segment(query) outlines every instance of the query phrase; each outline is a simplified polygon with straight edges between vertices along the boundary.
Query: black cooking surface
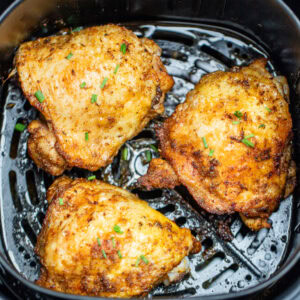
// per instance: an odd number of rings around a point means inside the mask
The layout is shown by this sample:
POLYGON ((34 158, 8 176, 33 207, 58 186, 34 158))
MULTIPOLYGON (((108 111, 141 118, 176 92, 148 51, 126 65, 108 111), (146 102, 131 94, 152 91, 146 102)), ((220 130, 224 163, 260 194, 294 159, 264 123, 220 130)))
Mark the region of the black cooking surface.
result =
MULTIPOLYGON (((183 291, 183 295, 196 295, 199 289, 203 292, 215 291, 214 287, 221 292, 230 292, 239 290, 252 285, 270 276, 276 269, 284 255, 289 235, 289 228, 292 205, 292 198, 283 201, 279 210, 273 217, 273 233, 263 229, 259 234, 254 234, 246 229, 238 218, 231 220, 231 231, 234 237, 233 241, 225 244, 219 239, 216 228, 212 226, 203 236, 204 249, 207 253, 204 259, 195 257, 192 260, 194 275, 178 284, 169 288, 158 287, 152 295, 176 295, 177 291, 183 291), (199 273, 199 286, 197 287, 197 273, 199 273), (203 274, 205 281, 201 280, 203 274)), ((10 186, 15 186, 16 192, 21 195, 12 201, 17 212, 12 220, 13 227, 7 232, 12 238, 9 256, 13 262, 27 278, 36 279, 39 264, 32 250, 46 209, 45 196, 45 190, 54 179, 36 168, 27 156, 26 149, 27 133, 15 137, 11 128, 11 137, 7 136, 8 140, 12 140, 8 153, 6 170, 10 168, 7 178, 7 187, 10 187, 10 194, 14 197, 10 186), (18 248, 14 250, 13 244, 17 244, 18 248)), ((164 29, 156 27, 149 23, 142 26, 138 25, 131 27, 139 35, 145 35, 156 40, 163 50, 163 58, 168 70, 175 78, 175 91, 170 93, 166 102, 166 114, 171 114, 176 104, 182 102, 186 93, 203 74, 219 69, 224 70, 233 65, 241 65, 247 63, 253 58, 268 55, 264 51, 241 41, 226 37, 218 40, 217 36, 209 40, 201 37, 202 44, 193 49, 197 41, 191 41, 173 37, 181 43, 167 40, 164 29)), ((189 220, 194 211, 181 205, 181 198, 186 196, 179 190, 172 194, 172 201, 168 203, 168 198, 165 194, 159 195, 160 205, 152 194, 147 195, 135 189, 135 180, 147 170, 146 151, 150 151, 153 157, 157 155, 149 145, 157 144, 153 137, 153 124, 146 129, 146 134, 125 144, 133 158, 128 162, 120 162, 120 155, 116 158, 114 163, 97 173, 98 177, 117 185, 132 189, 146 199, 157 209, 162 209, 169 218, 173 219, 182 226, 193 227, 202 222, 202 227, 209 227, 209 215, 204 213, 199 218, 195 214, 194 223, 189 220), (174 208, 170 208, 175 197, 179 197, 174 208), (130 170, 130 174, 126 174, 126 170, 130 170), (182 210, 186 209, 186 216, 182 210)), ((7 104, 11 104, 6 115, 12 128, 17 120, 27 122, 37 116, 36 111, 29 106, 13 81, 7 84, 7 104)), ((297 266, 273 291, 265 291, 263 295, 255 296, 248 299, 273 299, 287 287, 297 280, 297 266)), ((72 176, 86 176, 90 175, 88 171, 76 170, 68 174, 72 176)), ((11 297, 11 294, 0 284, 0 291, 4 292, 3 297, 11 297)), ((0 2, 0 7, 4 5, 10 1, 0 2)), ((269 68, 274 72, 274 67, 270 63, 269 68)))
MULTIPOLYGON (((132 191, 147 201, 154 208, 160 211, 180 226, 189 227, 203 244, 202 252, 190 258, 191 275, 179 282, 168 287, 160 285, 151 292, 150 296, 193 296, 236 292, 255 285, 269 278, 279 266, 286 252, 291 230, 291 222, 293 206, 292 196, 282 201, 279 208, 270 218, 272 225, 271 229, 262 229, 258 233, 250 231, 241 221, 237 215, 220 217, 211 215, 200 209, 184 189, 168 190, 161 190, 146 192, 136 186, 137 179, 146 173, 149 163, 148 156, 157 157, 157 143, 154 132, 154 126, 173 113, 176 106, 184 101, 188 91, 192 89, 203 75, 219 70, 226 70, 233 66, 249 64, 253 59, 263 56, 268 58, 268 52, 244 36, 219 28, 200 26, 182 26, 157 23, 124 24, 139 36, 154 39, 162 49, 162 60, 169 74, 173 76, 175 83, 174 87, 167 95, 165 102, 165 112, 164 116, 154 120, 136 137, 124 144, 112 164, 93 173, 97 178, 132 191), (127 148, 127 159, 122 158, 122 153, 127 148), (190 205, 198 209, 197 213, 190 205)), ((2 166, 0 177, 2 187, 2 231, 4 238, 4 247, 11 262, 18 271, 32 282, 38 278, 40 267, 39 261, 34 252, 34 248, 47 208, 46 191, 55 178, 37 168, 27 153, 28 131, 20 132, 14 130, 16 122, 27 124, 38 117, 37 111, 29 105, 22 92, 16 79, 12 78, 5 83, 3 96, 6 100, 3 112, 2 137, 0 162, 2 166)), ((65 174, 74 177, 87 177, 93 174, 88 171, 74 168, 65 174)), ((277 74, 270 60, 268 67, 273 76, 277 74)), ((41 34, 48 35, 47 25, 41 34)))

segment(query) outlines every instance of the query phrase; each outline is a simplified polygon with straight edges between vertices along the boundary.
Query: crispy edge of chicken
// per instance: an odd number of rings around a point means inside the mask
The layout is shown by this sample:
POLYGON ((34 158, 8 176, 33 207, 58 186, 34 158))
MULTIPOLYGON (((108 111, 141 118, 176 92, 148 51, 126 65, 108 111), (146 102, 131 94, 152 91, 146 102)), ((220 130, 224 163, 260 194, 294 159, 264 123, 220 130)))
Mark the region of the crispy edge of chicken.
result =
MULTIPOLYGON (((252 230, 258 230, 272 227, 268 222, 268 218, 274 210, 278 207, 280 199, 292 193, 296 183, 296 167, 292 157, 292 121, 288 110, 289 96, 289 89, 285 77, 281 76, 273 78, 265 68, 266 59, 258 59, 247 67, 235 68, 230 72, 217 72, 206 75, 202 78, 193 91, 189 92, 185 102, 177 107, 175 112, 161 127, 157 128, 157 135, 160 141, 161 154, 164 159, 152 159, 147 174, 139 178, 139 183, 149 189, 153 188, 174 187, 165 183, 164 174, 168 169, 167 182, 181 183, 186 186, 200 206, 211 213, 219 214, 239 212, 244 223, 252 230), (248 94, 249 98, 256 92, 247 89, 257 89, 257 98, 269 97, 271 101, 264 103, 264 99, 260 99, 264 105, 271 105, 272 109, 279 110, 284 106, 281 119, 274 117, 269 121, 261 117, 260 122, 269 125, 272 121, 275 125, 283 119, 284 123, 277 131, 273 128, 273 137, 279 140, 272 146, 272 139, 267 146, 255 140, 255 147, 263 148, 249 153, 250 149, 242 144, 237 144, 245 147, 242 158, 240 149, 236 150, 233 140, 232 165, 240 163, 239 173, 247 179, 247 173, 241 169, 252 165, 252 170, 259 166, 257 161, 273 160, 272 166, 267 166, 270 172, 264 175, 256 174, 260 176, 274 178, 274 184, 279 186, 268 200, 261 190, 262 200, 255 199, 254 194, 250 199, 244 198, 241 205, 227 198, 226 202, 222 201, 220 193, 210 198, 211 191, 207 188, 202 189, 199 185, 203 184, 206 178, 219 178, 219 168, 222 168, 223 158, 220 162, 203 151, 203 143, 201 139, 205 134, 199 136, 194 145, 188 142, 190 136, 182 137, 179 143, 176 139, 177 128, 185 126, 185 116, 191 107, 197 107, 196 98, 203 103, 208 93, 212 93, 217 99, 222 98, 222 90, 219 84, 219 80, 231 80, 231 84, 238 86, 248 94), (200 92, 205 89, 205 85, 213 85, 210 91, 204 91, 205 97, 200 92), (238 162, 233 161, 238 150, 238 162), (221 89, 219 94, 212 89, 221 89), (175 132, 172 127, 176 127, 175 132)), ((232 173, 237 172, 234 166, 230 172, 229 167, 222 174, 228 182, 232 181, 232 173)), ((254 115, 244 114, 241 122, 251 121, 250 127, 255 123, 248 119, 254 115)), ((223 144, 219 147, 211 139, 207 142, 213 149, 225 147, 223 144)), ((224 108, 224 98, 220 104, 216 103, 215 113, 224 108)), ((241 143, 243 137, 232 134, 235 142, 241 143)), ((240 186, 245 187, 238 177, 233 177, 240 186)), ((223 184, 225 180, 221 180, 211 183, 215 185, 223 184)), ((234 122, 233 118, 227 112, 228 122, 234 122)), ((264 139, 265 129, 263 134, 255 134, 264 139)), ((237 106, 230 113, 238 110, 237 106)), ((223 192, 231 192, 225 188, 223 192)), ((222 126, 228 126, 224 121, 222 126)), ((245 188, 251 190, 251 185, 245 188)), ((210 112, 210 107, 205 111, 210 112)), ((246 124, 244 130, 248 129, 246 124)))
POLYGON ((173 222, 128 191, 122 189, 97 180, 89 181, 85 179, 71 179, 64 176, 55 180, 47 192, 47 199, 50 203, 35 249, 42 263, 41 274, 36 283, 41 286, 62 292, 75 294, 108 297, 128 297, 146 295, 153 287, 162 282, 166 284, 181 279, 188 269, 187 254, 200 252, 201 245, 188 229, 179 227, 173 222), (113 230, 115 225, 119 226, 120 234, 113 230), (118 257, 120 251, 122 258, 118 257))
POLYGON ((173 78, 169 76, 160 58, 161 50, 155 42, 145 38, 140 39, 132 32, 126 28, 111 24, 102 26, 91 27, 66 35, 54 36, 42 38, 22 44, 16 54, 15 63, 22 89, 30 104, 39 110, 43 116, 43 122, 35 121, 30 127, 31 136, 28 145, 29 154, 38 166, 53 175, 58 176, 66 169, 76 166, 94 171, 110 163, 123 143, 130 139, 140 132, 152 118, 164 111, 163 104, 166 92, 171 89, 174 83, 173 78), (41 103, 34 94, 40 90, 45 98, 41 103), (98 95, 97 103, 91 103, 92 94, 98 95), (122 44, 126 44, 126 52, 122 53, 120 49, 122 44), (107 77, 105 87, 100 86, 107 77), (87 83, 84 88, 79 87, 83 82, 87 83), (120 68, 115 72, 117 64, 120 68), (71 57, 66 59, 71 52, 71 57), (88 138, 84 138, 87 132, 88 138))
POLYGON ((33 120, 29 125, 27 129, 30 134, 27 144, 29 157, 30 156, 38 167, 55 176, 62 174, 68 167, 67 163, 63 157, 58 153, 55 146, 56 144, 56 139, 54 134, 48 129, 47 125, 39 120, 33 120))

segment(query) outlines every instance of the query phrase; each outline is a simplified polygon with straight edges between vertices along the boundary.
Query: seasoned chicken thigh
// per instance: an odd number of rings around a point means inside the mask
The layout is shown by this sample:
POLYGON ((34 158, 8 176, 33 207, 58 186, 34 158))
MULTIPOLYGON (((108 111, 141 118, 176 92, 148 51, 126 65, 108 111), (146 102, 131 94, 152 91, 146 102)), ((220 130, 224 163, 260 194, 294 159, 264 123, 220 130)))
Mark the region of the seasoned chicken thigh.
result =
POLYGON ((204 76, 192 91, 188 93, 185 102, 177 107, 175 112, 157 131, 161 149, 161 156, 166 160, 158 159, 152 160, 147 174, 140 179, 140 183, 148 188, 168 187, 172 188, 179 183, 185 185, 201 207, 211 213, 220 214, 239 212, 246 225, 254 230, 271 226, 267 221, 269 216, 277 207, 281 198, 292 192, 295 184, 295 165, 291 157, 292 122, 288 105, 288 87, 286 81, 283 77, 273 78, 265 68, 266 60, 260 58, 247 67, 235 68, 231 71, 227 72, 218 71, 204 76))
POLYGON ((126 190, 95 180, 91 181, 80 179, 73 180, 67 177, 61 177, 56 180, 48 190, 47 199, 50 203, 43 225, 42 230, 37 239, 36 251, 43 266, 37 284, 58 291, 75 294, 108 297, 129 297, 147 294, 153 287, 162 282, 168 284, 181 278, 186 274, 189 268, 186 256, 200 251, 201 246, 188 229, 180 228, 173 222, 126 190))
POLYGON ((15 63, 23 91, 30 103, 42 113, 44 121, 28 126, 31 136, 28 143, 29 154, 37 165, 53 175, 59 175, 66 169, 74 166, 94 171, 110 163, 123 143, 141 131, 149 121, 158 114, 162 113, 164 109, 163 103, 165 94, 173 85, 173 80, 167 73, 160 59, 161 49, 152 41, 145 38, 140 39, 126 28, 114 25, 92 27, 65 35, 47 37, 24 43, 20 47, 15 58, 15 63))

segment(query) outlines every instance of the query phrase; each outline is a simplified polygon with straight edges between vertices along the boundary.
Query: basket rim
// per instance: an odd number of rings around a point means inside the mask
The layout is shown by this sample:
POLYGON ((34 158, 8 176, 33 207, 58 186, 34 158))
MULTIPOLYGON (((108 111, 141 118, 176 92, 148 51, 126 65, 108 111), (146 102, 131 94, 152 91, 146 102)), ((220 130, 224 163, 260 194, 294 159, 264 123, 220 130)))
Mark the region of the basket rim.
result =
MULTIPOLYGON (((285 262, 270 278, 251 287, 238 292, 225 294, 196 296, 194 297, 187 297, 186 299, 216 300, 224 300, 229 299, 249 296, 259 292, 275 283, 290 271, 300 260, 300 246, 295 249, 293 254, 285 262)), ((42 287, 27 279, 20 274, 7 259, 4 253, 0 252, 0 265, 16 279, 28 288, 35 292, 56 298, 78 300, 102 299, 106 299, 108 298, 89 296, 85 296, 70 294, 59 292, 42 287)), ((0 15, 0 26, 8 15, 18 6, 23 3, 24 0, 14 0, 0 15)), ((300 21, 292 10, 281 0, 276 1, 292 18, 300 33, 300 21)), ((155 297, 158 299, 174 299, 171 297, 155 297)), ((296 290, 297 296, 300 292, 300 284, 296 290)), ((183 23, 182 21, 177 23, 183 23)), ((114 299, 120 299, 119 297, 114 299)))

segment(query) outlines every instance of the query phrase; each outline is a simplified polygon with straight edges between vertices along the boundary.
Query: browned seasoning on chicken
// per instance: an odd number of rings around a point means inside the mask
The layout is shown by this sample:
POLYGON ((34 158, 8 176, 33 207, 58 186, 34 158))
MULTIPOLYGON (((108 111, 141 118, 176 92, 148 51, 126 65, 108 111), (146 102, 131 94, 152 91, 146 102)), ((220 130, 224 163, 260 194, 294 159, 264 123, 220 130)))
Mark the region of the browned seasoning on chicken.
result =
POLYGON ((37 282, 41 286, 58 291, 73 294, 107 297, 129 297, 145 295, 158 284, 163 282, 167 284, 181 279, 189 270, 187 255, 199 252, 201 247, 200 243, 187 228, 180 228, 173 222, 128 191, 122 189, 97 180, 89 181, 85 179, 77 179, 73 180, 65 176, 56 179, 48 191, 47 196, 49 206, 35 250, 42 264, 41 275, 37 282))
POLYGON ((161 51, 157 44, 146 38, 139 39, 133 32, 117 25, 92 27, 65 35, 47 37, 24 43, 20 46, 15 58, 16 67, 23 92, 31 104, 40 111, 43 116, 43 121, 35 121, 29 127, 30 136, 28 144, 29 154, 38 166, 53 175, 60 175, 65 169, 69 169, 75 166, 93 171, 110 163, 122 144, 140 132, 152 118, 164 111, 163 105, 165 94, 173 85, 173 79, 167 73, 160 59, 161 51))
POLYGON ((148 173, 140 179, 140 183, 149 189, 154 188, 170 187, 170 182, 177 182, 186 186, 199 205, 210 213, 219 214, 228 214, 239 212, 245 224, 254 231, 264 227, 269 227, 268 218, 273 211, 277 209, 280 199, 293 191, 295 184, 295 165, 291 158, 292 120, 289 112, 288 101, 288 86, 284 77, 273 78, 266 69, 266 59, 260 59, 255 61, 247 67, 237 68, 228 72, 218 71, 204 76, 192 91, 187 94, 186 101, 178 106, 174 114, 166 120, 162 126, 156 130, 160 141, 161 155, 164 161, 155 159, 151 161, 148 173), (169 170, 168 177, 164 179, 165 170, 169 170), (161 179, 156 178, 161 173, 161 179))

